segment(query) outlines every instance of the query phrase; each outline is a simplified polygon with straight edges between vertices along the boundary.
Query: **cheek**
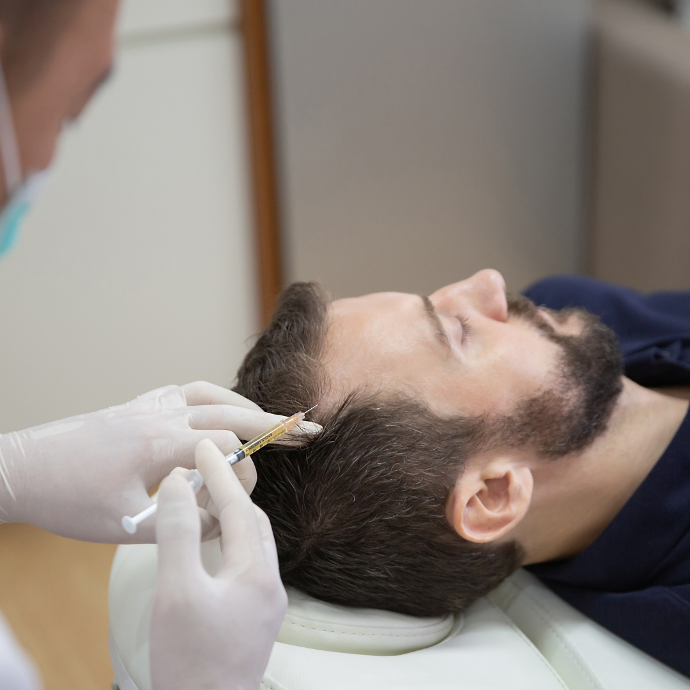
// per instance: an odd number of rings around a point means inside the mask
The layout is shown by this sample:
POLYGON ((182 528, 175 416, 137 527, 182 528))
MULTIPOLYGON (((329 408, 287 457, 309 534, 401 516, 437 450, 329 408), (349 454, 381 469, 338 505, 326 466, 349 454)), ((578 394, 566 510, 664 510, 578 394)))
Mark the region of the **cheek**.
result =
POLYGON ((524 338, 511 344, 510 348, 501 349, 487 374, 487 380, 491 382, 495 404, 514 406, 519 401, 539 394, 547 387, 555 365, 557 353, 555 345, 540 338, 524 338))
POLYGON ((519 401, 540 394, 548 384, 555 360, 555 345, 547 342, 539 343, 526 339, 512 341, 511 347, 492 350, 490 355, 467 362, 450 375, 438 377, 435 391, 427 390, 428 398, 435 401, 439 412, 447 414, 509 414, 519 401))
POLYGON ((50 163, 53 157, 57 141, 60 135, 62 127, 62 116, 59 104, 32 102, 26 104, 22 112, 17 112, 17 135, 19 142, 24 174, 46 168, 50 163))

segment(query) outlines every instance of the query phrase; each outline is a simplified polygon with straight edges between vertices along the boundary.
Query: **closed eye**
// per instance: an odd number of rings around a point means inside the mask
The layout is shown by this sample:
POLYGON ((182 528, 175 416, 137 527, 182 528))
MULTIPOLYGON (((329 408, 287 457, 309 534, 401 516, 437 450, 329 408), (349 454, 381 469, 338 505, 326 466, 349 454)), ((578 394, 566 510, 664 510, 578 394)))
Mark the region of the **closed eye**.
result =
POLYGON ((471 331, 471 328, 469 324, 469 320, 465 316, 461 315, 456 315, 455 317, 461 325, 462 329, 462 338, 461 340, 463 344, 468 341, 468 337, 471 331))

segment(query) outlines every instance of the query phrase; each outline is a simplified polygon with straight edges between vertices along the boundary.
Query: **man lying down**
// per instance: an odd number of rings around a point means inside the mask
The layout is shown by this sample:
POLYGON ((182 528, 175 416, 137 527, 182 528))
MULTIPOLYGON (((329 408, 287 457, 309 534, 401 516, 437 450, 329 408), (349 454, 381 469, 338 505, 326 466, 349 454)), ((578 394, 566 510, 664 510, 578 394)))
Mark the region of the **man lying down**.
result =
POLYGON ((686 675, 690 675, 690 430, 687 398, 673 397, 657 387, 690 384, 690 292, 646 295, 583 277, 556 277, 539 282, 523 296, 507 296, 501 274, 487 269, 428 296, 384 292, 330 303, 316 284, 296 283, 283 292, 272 322, 249 353, 238 374, 237 391, 274 413, 288 414, 319 404, 314 417, 325 429, 304 448, 268 447, 255 456, 259 480, 252 498, 269 516, 275 533, 283 581, 329 602, 429 617, 459 611, 492 589, 521 565, 526 565, 559 595, 599 623, 686 675))

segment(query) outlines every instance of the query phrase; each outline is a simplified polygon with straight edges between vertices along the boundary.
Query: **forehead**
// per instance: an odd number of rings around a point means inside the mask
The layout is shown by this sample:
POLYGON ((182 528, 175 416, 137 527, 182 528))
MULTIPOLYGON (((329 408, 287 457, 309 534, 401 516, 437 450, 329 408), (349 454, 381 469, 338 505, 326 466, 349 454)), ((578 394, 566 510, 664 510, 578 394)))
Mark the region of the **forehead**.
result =
POLYGON ((415 296, 406 293, 392 292, 380 292, 353 298, 346 298, 333 301, 329 307, 331 314, 338 318, 358 318, 363 320, 374 315, 383 315, 388 312, 412 307, 415 296))
POLYGON ((411 294, 392 292, 384 292, 371 294, 359 297, 336 300, 329 307, 329 339, 333 344, 345 338, 363 347, 389 336, 395 336, 401 325, 417 320, 422 313, 422 302, 420 297, 411 294))
POLYGON ((404 388, 410 380, 409 369, 417 357, 425 357, 433 353, 434 345, 431 329, 424 317, 424 305, 421 297, 405 293, 385 292, 334 301, 329 307, 329 322, 325 363, 331 374, 334 385, 345 393, 358 386, 404 388))

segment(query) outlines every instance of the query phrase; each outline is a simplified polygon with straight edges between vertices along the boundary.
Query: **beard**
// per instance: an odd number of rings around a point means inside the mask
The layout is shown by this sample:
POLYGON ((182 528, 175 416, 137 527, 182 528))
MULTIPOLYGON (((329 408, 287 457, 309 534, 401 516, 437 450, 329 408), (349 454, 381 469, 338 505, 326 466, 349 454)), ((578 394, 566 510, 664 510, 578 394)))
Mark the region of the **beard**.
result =
POLYGON ((557 332, 527 297, 517 295, 508 297, 508 315, 527 322, 560 347, 560 354, 548 388, 538 396, 521 401, 511 414, 492 419, 487 430, 494 446, 531 447, 542 457, 554 459, 582 451, 606 430, 622 390, 623 362, 615 334, 595 316, 582 309, 569 309, 558 312, 544 309, 559 325, 573 318, 582 326, 578 335, 565 335, 557 332))

